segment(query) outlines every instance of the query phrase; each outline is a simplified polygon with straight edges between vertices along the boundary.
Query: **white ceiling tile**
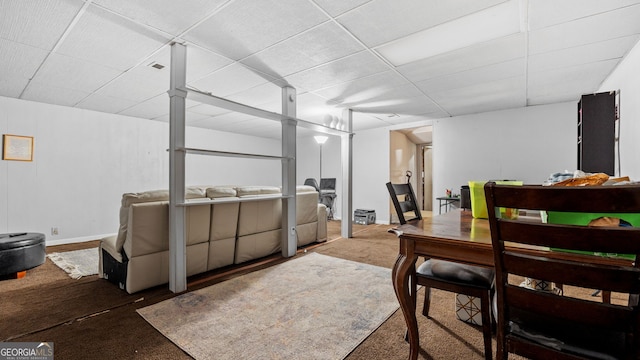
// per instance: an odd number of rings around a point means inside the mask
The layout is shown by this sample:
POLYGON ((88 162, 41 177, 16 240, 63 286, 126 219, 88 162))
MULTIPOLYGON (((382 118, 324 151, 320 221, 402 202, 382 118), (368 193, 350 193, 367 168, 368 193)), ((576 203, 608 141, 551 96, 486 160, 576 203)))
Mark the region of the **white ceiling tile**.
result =
POLYGON ((576 93, 573 89, 569 90, 564 88, 563 90, 559 90, 553 93, 538 94, 534 94, 528 97, 527 106, 532 106, 549 104, 565 102, 578 101, 581 95, 576 95, 576 93))
POLYGON ((193 106, 187 107, 187 111, 195 114, 199 114, 208 117, 215 116, 231 112, 225 109, 205 104, 199 103, 193 106))
POLYGON ((350 102, 346 101, 340 104, 347 107, 358 106, 362 106, 374 103, 378 104, 381 103, 398 103, 399 100, 404 99, 409 99, 425 95, 413 84, 409 83, 406 83, 399 86, 385 89, 376 95, 350 102))
POLYGON ((217 96, 226 96, 237 93, 241 91, 249 89, 269 81, 273 81, 273 77, 261 73, 250 69, 238 63, 233 64, 213 73, 206 77, 188 84, 198 90, 212 93, 217 96))
POLYGON ((78 59, 52 53, 32 81, 53 86, 60 85, 66 88, 80 90, 89 92, 93 92, 105 83, 113 79, 121 73, 115 69, 106 67, 78 59))
POLYGON ((532 55, 529 59, 528 70, 530 73, 544 71, 606 60, 622 58, 634 44, 638 42, 640 35, 633 35, 580 46, 532 55))
POLYGON ((355 132, 382 127, 390 125, 390 123, 384 121, 374 115, 370 114, 362 113, 357 113, 353 112, 353 131, 355 132))
POLYGON ((164 95, 159 95, 153 98, 140 103, 121 112, 120 114, 142 118, 151 119, 157 118, 161 116, 169 113, 169 105, 170 103, 168 94, 162 94, 164 95))
POLYGON ((352 80, 388 70, 388 66, 380 59, 368 51, 362 51, 355 54, 333 61, 329 62, 313 68, 285 77, 285 80, 294 87, 304 89, 310 91, 316 90, 352 80))
POLYGON ((0 2, 0 38, 14 41, 43 49, 50 50, 55 46, 62 34, 82 7, 84 2, 80 0, 35 0, 25 1, 5 0, 0 2))
POLYGON ((166 93, 169 89, 169 75, 170 69, 166 67, 162 69, 157 69, 147 65, 143 65, 134 68, 124 74, 98 91, 101 95, 131 100, 139 102, 152 98, 162 93, 166 93))
POLYGON ((41 102, 72 107, 84 98, 88 96, 89 92, 41 84, 31 82, 26 89, 21 99, 41 102))
POLYGON ((148 25, 174 35, 178 35, 184 31, 194 23, 203 19, 204 16, 210 13, 223 4, 227 2, 226 0, 192 0, 188 1, 162 0, 155 0, 151 3, 147 0, 94 0, 94 3, 131 19, 137 22, 148 25))
POLYGON ((139 25, 133 23, 97 7, 89 7, 85 13, 71 31, 58 50, 60 54, 81 59, 121 70, 125 70, 135 65, 168 42, 168 39, 139 25))
POLYGON ((533 1, 529 1, 529 7, 528 11, 529 17, 529 29, 534 30, 574 20, 593 15, 640 3, 638 0, 609 0, 605 1, 599 0, 537 0, 533 1))
POLYGON ((339 17, 338 21, 342 24, 368 46, 376 46, 414 33, 472 13, 506 1, 504 0, 474 0, 442 1, 388 0, 374 0, 339 17))
POLYGON ((521 76, 493 81, 480 84, 476 84, 463 88, 458 88, 446 91, 429 95, 451 115, 457 115, 501 109, 502 105, 506 108, 521 107, 525 105, 526 101, 524 89, 525 77, 521 76))
POLYGON ((529 35, 529 54, 536 54, 578 46, 636 34, 640 34, 640 5, 635 5, 621 9, 587 17, 561 24, 544 28, 539 30, 531 31, 529 35), (612 24, 609 26, 601 26, 604 24, 612 24))
POLYGON ((355 8, 361 5, 371 1, 372 0, 342 0, 338 1, 332 0, 316 0, 314 1, 332 16, 337 16, 345 12, 355 8))
MULTIPOLYGON (((200 48, 196 46, 186 46, 186 65, 187 81, 192 81, 197 80, 210 73, 220 69, 232 63, 234 61, 200 48)), ((145 62, 139 66, 144 68, 151 64, 161 64, 169 73, 171 66, 171 46, 167 45, 159 51, 145 60, 145 62)), ((168 81, 165 87, 169 87, 168 81)))
POLYGON ((419 96, 412 98, 401 98, 368 102, 365 102, 351 107, 354 111, 372 113, 394 114, 417 115, 439 111, 439 108, 433 102, 425 96, 419 96))
POLYGON ((304 70, 362 51, 363 47, 349 35, 333 22, 327 22, 301 34, 286 40, 243 60, 243 63, 275 77, 283 77, 304 70))
POLYGON ((619 59, 613 59, 570 67, 529 74, 528 81, 529 86, 527 95, 529 103, 534 103, 540 99, 545 99, 551 103, 555 102, 566 101, 567 94, 573 94, 573 98, 577 99, 580 94, 584 94, 596 92, 604 79, 612 70, 619 63, 619 59), (554 101, 554 97, 559 100, 554 101))
POLYGON ((517 34, 510 36, 465 48, 397 67, 398 71, 407 77, 410 81, 419 81, 456 73, 493 64, 500 63, 514 59, 525 58, 526 43, 524 34, 517 34))
MULTIPOLYGON (((431 125, 433 119, 439 119, 443 118, 450 117, 450 115, 443 111, 439 110, 434 112, 418 115, 406 115, 400 114, 397 116, 389 117, 388 120, 391 124, 396 125, 410 125, 414 126, 419 125, 423 127, 431 125)), ((422 136, 430 136, 426 134, 422 136)))
POLYGON ((238 60, 294 35, 327 20, 326 16, 318 9, 308 1, 292 0, 236 0, 185 35, 185 39, 228 57, 238 60))
MULTIPOLYGON (((202 120, 209 118, 211 117, 206 115, 195 113, 190 111, 186 111, 185 116, 186 116, 185 121, 187 126, 193 126, 193 124, 197 123, 202 120)), ((152 119, 155 120, 165 122, 170 122, 170 114, 165 114, 152 119)))
POLYGON ((278 137, 281 131, 281 126, 279 122, 263 119, 259 119, 249 115, 238 113, 231 113, 205 119, 193 123, 193 126, 203 127, 214 130, 231 132, 249 135, 268 137, 278 137))
POLYGON ((338 102, 354 103, 381 96, 385 93, 394 88, 407 83, 407 81, 392 71, 387 71, 351 81, 317 91, 313 93, 338 102))
POLYGON ((230 100, 243 104, 263 109, 269 108, 273 110, 274 104, 277 111, 281 113, 282 95, 282 88, 276 84, 270 83, 265 83, 226 97, 230 100))
POLYGON ((195 46, 187 47, 187 81, 193 81, 201 78, 206 75, 222 68, 232 63, 230 59, 221 56, 195 46))
POLYGON ((108 113, 118 113, 137 104, 135 101, 126 99, 111 97, 98 94, 93 94, 87 98, 83 99, 76 107, 86 109, 93 110, 108 113))
POLYGON ((0 65, 0 79, 7 79, 11 78, 28 80, 34 75, 39 66, 46 57, 48 52, 35 47, 22 44, 0 38, 0 65))
POLYGON ((10 79, 4 78, 0 78, 0 96, 10 97, 15 98, 19 98, 23 90, 27 86, 28 80, 26 79, 20 79, 14 78, 10 79))
POLYGON ((417 82, 418 87, 428 94, 434 93, 438 93, 458 88, 462 88, 477 84, 481 84, 497 80, 521 76, 525 76, 525 60, 522 58, 509 61, 476 68, 438 77, 423 81, 417 82))

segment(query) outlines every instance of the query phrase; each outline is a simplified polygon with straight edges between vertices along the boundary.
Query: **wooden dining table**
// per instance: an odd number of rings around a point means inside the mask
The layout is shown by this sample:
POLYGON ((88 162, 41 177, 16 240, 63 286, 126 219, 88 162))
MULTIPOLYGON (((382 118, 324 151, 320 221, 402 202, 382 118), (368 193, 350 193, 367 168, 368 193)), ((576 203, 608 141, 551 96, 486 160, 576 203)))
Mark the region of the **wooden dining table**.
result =
MULTIPOLYGON (((419 338, 417 320, 415 313, 416 294, 412 293, 410 278, 415 275, 415 267, 417 259, 421 256, 446 260, 480 266, 493 267, 494 261, 489 223, 488 219, 481 219, 473 218, 471 211, 462 209, 448 212, 444 214, 409 222, 389 230, 397 235, 399 239, 399 254, 392 271, 393 286, 407 325, 410 348, 409 359, 413 360, 417 359, 419 350, 419 338)), ((531 254, 577 261, 587 256, 565 252, 552 251, 548 248, 529 246, 518 249, 531 254)), ((624 260, 617 258, 598 257, 596 262, 614 265, 628 264, 629 260, 624 260)), ((520 216, 524 220, 541 221, 540 217, 535 215, 520 216)), ((595 256, 588 256, 590 261, 594 261, 595 256)))

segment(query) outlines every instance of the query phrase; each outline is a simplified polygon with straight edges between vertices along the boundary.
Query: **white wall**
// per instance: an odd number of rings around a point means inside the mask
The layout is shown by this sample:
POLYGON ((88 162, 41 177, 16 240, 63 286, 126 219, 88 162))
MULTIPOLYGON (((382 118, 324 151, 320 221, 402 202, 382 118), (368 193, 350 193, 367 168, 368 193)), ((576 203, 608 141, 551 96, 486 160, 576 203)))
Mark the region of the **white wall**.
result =
POLYGON ((433 145, 433 168, 434 180, 433 185, 434 197, 443 196, 446 188, 458 190, 470 180, 485 181, 495 179, 517 179, 532 184, 540 184, 552 173, 567 170, 572 171, 576 169, 577 148, 576 141, 576 103, 566 103, 542 106, 537 106, 441 119, 434 122, 433 145))
MULTIPOLYGON (((122 193, 164 188, 168 188, 168 151, 169 135, 168 124, 159 122, 65 107, 0 97, 0 133, 35 136, 34 162, 0 161, 0 233, 29 231, 45 233, 48 244, 72 241, 94 240, 101 235, 115 233, 118 227, 118 214, 122 193), (49 231, 54 226, 59 228, 59 235, 53 237, 49 231)), ((281 161, 258 160, 187 155, 186 181, 188 185, 232 184, 280 185, 281 161)), ((281 150, 280 141, 200 129, 187 128, 186 146, 220 150, 279 155, 281 150)))
POLYGON ((390 158, 389 152, 390 146, 390 128, 379 128, 356 133, 353 138, 353 209, 372 209, 376 211, 376 222, 381 223, 389 223, 389 208, 390 206, 389 195, 385 185, 389 180, 390 158))
MULTIPOLYGON (((521 179, 528 183, 541 183, 553 172, 576 169, 576 102, 532 107, 454 117, 434 121, 433 148, 433 172, 434 198, 444 194, 445 189, 458 189, 470 180, 483 180, 509 178, 521 179)), ((378 223, 389 223, 390 209, 389 196, 384 184, 390 180, 390 132, 398 127, 388 127, 357 132, 353 139, 353 173, 353 208, 375 209, 378 223)), ((434 200, 434 210, 438 206, 434 200)))
POLYGON ((607 79, 603 83, 598 92, 616 90, 620 90, 620 160, 621 164, 620 169, 620 173, 615 175, 627 176, 636 181, 640 180, 640 163, 638 155, 640 150, 640 43, 638 43, 630 52, 607 79))

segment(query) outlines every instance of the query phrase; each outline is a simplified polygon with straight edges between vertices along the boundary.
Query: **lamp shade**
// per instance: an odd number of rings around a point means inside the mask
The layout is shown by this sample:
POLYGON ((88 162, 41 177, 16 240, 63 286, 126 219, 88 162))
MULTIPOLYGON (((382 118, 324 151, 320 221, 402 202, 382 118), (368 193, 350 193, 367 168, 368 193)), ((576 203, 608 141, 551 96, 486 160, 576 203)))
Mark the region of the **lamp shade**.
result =
POLYGON ((319 136, 314 136, 315 139, 317 143, 322 145, 323 144, 327 141, 328 137, 327 136, 323 136, 317 135, 319 136))

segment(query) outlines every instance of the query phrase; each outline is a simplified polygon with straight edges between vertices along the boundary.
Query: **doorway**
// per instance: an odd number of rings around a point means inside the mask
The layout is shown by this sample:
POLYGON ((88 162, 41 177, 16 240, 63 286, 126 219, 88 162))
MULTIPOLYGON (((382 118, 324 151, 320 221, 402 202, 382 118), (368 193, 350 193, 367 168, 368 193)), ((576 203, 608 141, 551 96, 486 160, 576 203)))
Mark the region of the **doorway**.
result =
MULTIPOLYGON (((431 216, 433 207, 432 164, 432 126, 422 126, 422 127, 390 131, 390 169, 389 178, 391 182, 400 183, 410 182, 415 191, 419 206, 424 216, 431 216)), ((392 221, 397 219, 393 207, 390 202, 390 212, 392 221)))
POLYGON ((422 157, 422 162, 421 160, 422 168, 419 170, 422 175, 422 183, 421 190, 423 191, 423 195, 422 199, 423 207, 422 209, 428 211, 432 211, 433 201, 433 188, 432 184, 433 180, 432 173, 432 144, 424 144, 419 146, 421 151, 422 157))

